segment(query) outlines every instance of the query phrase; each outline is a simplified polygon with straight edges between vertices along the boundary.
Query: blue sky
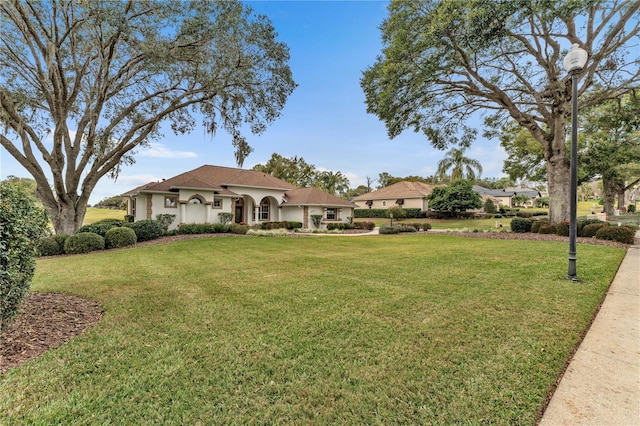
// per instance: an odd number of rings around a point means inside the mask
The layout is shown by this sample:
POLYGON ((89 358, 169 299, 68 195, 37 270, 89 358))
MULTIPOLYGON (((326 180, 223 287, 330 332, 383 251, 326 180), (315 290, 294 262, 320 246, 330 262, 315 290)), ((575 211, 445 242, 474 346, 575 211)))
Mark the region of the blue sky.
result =
MULTIPOLYGON (((260 136, 248 135, 248 140, 254 150, 244 162, 244 169, 268 161, 273 153, 288 157, 298 156, 321 170, 340 171, 350 179, 351 188, 366 183, 367 176, 376 179, 380 173, 387 172, 394 176, 429 176, 435 173, 438 162, 446 153, 433 148, 423 135, 408 131, 392 140, 388 138, 385 126, 376 116, 368 114, 359 82, 363 71, 372 64, 381 52, 380 25, 387 15, 387 1, 247 1, 255 12, 269 16, 280 38, 290 47, 292 75, 299 86, 290 97, 279 119, 260 136)), ((164 132, 166 138, 139 152, 134 165, 124 167, 117 182, 104 177, 90 198, 91 205, 106 197, 120 194, 148 182, 170 177, 206 164, 236 167, 231 138, 221 131, 213 138, 200 128, 189 135, 176 137, 170 130, 164 132)), ((467 152, 468 157, 478 160, 484 168, 483 177, 501 177, 503 162, 506 157, 497 140, 485 141, 480 136, 467 152)), ((5 150, 0 149, 0 181, 10 175, 30 177, 5 150)))

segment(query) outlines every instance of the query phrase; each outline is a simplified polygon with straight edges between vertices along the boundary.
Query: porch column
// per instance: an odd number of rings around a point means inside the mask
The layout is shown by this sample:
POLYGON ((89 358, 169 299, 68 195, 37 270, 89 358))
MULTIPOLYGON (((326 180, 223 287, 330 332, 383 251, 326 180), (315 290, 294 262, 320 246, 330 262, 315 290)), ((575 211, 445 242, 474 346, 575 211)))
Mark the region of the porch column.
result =
POLYGON ((181 202, 180 205, 180 219, 179 223, 187 223, 185 222, 186 212, 186 204, 185 202, 181 202))
POLYGON ((211 214, 213 206, 213 203, 205 203, 205 208, 206 212, 205 223, 209 224, 210 222, 211 224, 211 214))
POLYGON ((260 211, 260 207, 258 206, 253 208, 255 213, 254 216, 254 223, 258 223, 260 219, 260 215, 259 217, 260 211))

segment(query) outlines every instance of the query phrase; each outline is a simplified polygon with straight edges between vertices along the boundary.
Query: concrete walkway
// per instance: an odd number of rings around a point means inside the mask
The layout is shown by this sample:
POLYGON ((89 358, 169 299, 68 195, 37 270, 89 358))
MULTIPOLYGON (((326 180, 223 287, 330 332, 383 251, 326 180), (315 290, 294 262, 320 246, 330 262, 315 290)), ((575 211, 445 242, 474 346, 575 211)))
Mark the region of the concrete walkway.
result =
POLYGON ((636 244, 630 247, 617 273, 600 310, 564 374, 539 424, 540 426, 557 425, 640 425, 640 232, 636 232, 636 244))

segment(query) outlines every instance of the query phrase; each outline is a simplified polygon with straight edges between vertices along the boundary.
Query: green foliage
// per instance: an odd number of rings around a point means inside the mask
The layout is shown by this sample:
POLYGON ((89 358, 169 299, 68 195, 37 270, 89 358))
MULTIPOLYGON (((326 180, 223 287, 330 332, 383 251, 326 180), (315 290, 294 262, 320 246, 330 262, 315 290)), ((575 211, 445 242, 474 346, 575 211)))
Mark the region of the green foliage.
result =
POLYGON ((119 195, 111 197, 105 198, 98 202, 94 207, 101 208, 120 210, 125 209, 126 205, 123 200, 123 197, 119 195))
POLYGON ((605 223, 597 219, 582 219, 577 221, 577 235, 580 236, 584 236, 583 233, 583 228, 588 225, 593 224, 600 224, 605 223))
POLYGON ((327 224, 327 230, 344 230, 355 229, 355 225, 351 223, 341 222, 332 222, 327 224))
POLYGON ((177 234, 206 234, 223 233, 230 232, 230 225, 226 225, 221 223, 215 223, 211 224, 180 224, 177 230, 177 234))
POLYGON ((125 222, 119 220, 111 219, 103 219, 103 220, 86 225, 85 225, 78 229, 77 233, 85 233, 83 232, 96 233, 104 238, 108 230, 112 228, 117 227, 124 226, 125 222))
POLYGON ((322 221, 323 215, 320 215, 314 214, 312 215, 311 216, 312 222, 315 227, 318 228, 320 227, 322 221))
POLYGON ((64 253, 64 247, 61 247, 53 236, 46 236, 48 237, 43 237, 38 240, 36 246, 37 252, 39 256, 51 256, 60 255, 64 253))
MULTIPOLYGON (((354 218, 389 218, 389 209, 354 209, 354 218)), ((427 216, 427 212, 423 211, 418 208, 403 208, 404 213, 406 218, 423 218, 427 216)), ((396 217, 394 213, 394 218, 396 217)))
POLYGON ((473 182, 476 178, 476 172, 478 172, 478 176, 482 174, 482 166, 478 161, 464 156, 464 152, 467 150, 466 146, 461 148, 453 148, 448 151, 445 158, 439 161, 438 164, 437 174, 440 179, 444 179, 447 175, 448 170, 452 169, 450 177, 451 181, 466 179, 473 182))
POLYGON ((634 240, 635 230, 629 227, 625 226, 606 226, 599 228, 595 234, 595 238, 597 239, 615 241, 627 244, 634 244, 634 240))
POLYGON ((483 208, 483 210, 487 213, 495 213, 498 211, 496 205, 495 207, 495 203, 489 198, 488 197, 484 203, 483 208))
POLYGON ((407 217, 407 213, 406 212, 402 207, 398 205, 394 205, 394 206, 387 209, 387 217, 391 217, 392 214, 395 220, 396 219, 406 218, 407 217))
POLYGON ((530 232, 533 224, 532 220, 526 218, 516 217, 511 220, 510 227, 512 231, 518 233, 525 233, 530 232))
POLYGON ((535 201, 535 206, 539 208, 548 208, 549 206, 549 198, 548 196, 544 196, 544 197, 537 198, 535 201))
POLYGON ((629 206, 627 208, 627 213, 635 213, 636 211, 636 206, 633 204, 629 204, 629 206))
POLYGON ((175 220, 176 216, 175 214, 157 214, 156 216, 156 220, 161 224, 165 232, 166 231, 167 231, 169 227, 174 220, 175 220))
POLYGON ((436 187, 429 197, 430 201, 430 208, 437 211, 446 212, 452 215, 456 215, 470 209, 478 209, 482 207, 482 203, 480 195, 473 190, 470 182, 459 180, 445 187, 436 187))
POLYGON ((280 222, 262 222, 259 224, 259 228, 264 230, 279 229, 285 229, 290 230, 302 228, 302 223, 298 221, 282 221, 280 222))
POLYGON ((605 227, 609 227, 610 225, 609 223, 600 221, 597 223, 593 223, 585 225, 582 229, 581 236, 588 238, 594 237, 598 230, 605 227))
POLYGON ((64 249, 65 253, 70 255, 88 253, 94 251, 103 250, 105 247, 105 238, 98 234, 91 232, 78 232, 68 237, 65 242, 64 249))
POLYGON ((14 317, 20 304, 29 288, 35 269, 36 241, 46 233, 47 223, 43 210, 36 206, 33 200, 21 187, 3 182, 0 185, 0 332, 4 327, 5 323, 14 317))
POLYGON ((535 233, 539 233, 539 230, 542 225, 548 225, 549 223, 548 219, 538 219, 533 221, 531 227, 530 232, 535 233))
POLYGON ((353 224, 355 229, 363 229, 371 231, 375 228, 375 223, 373 222, 354 222, 353 224))
POLYGON ((238 234, 243 235, 247 233, 249 229, 248 225, 239 224, 235 224, 235 223, 230 226, 230 232, 234 234, 238 234))
POLYGON ((136 244, 137 238, 134 230, 128 227, 117 227, 109 229, 106 233, 105 238, 105 246, 109 249, 113 248, 117 248, 129 246, 136 244))
POLYGON ((218 218, 221 224, 226 225, 231 222, 231 221, 233 218, 233 213, 225 212, 220 212, 222 213, 218 213, 218 218))
POLYGON ((129 223, 133 223, 135 219, 135 217, 136 216, 127 214, 127 215, 124 216, 124 221, 129 223))
POLYGON ((428 231, 428 230, 432 229, 432 227, 431 223, 426 222, 422 224, 422 228, 424 231, 428 231))
POLYGON ((562 236, 569 236, 570 232, 570 223, 568 222, 563 222, 556 224, 556 234, 562 236))
POLYGON ((123 225, 129 227, 134 230, 137 238, 137 241, 140 242, 152 240, 159 238, 164 235, 165 231, 163 225, 159 222, 155 220, 149 219, 145 219, 131 223, 126 223, 123 225))
POLYGON ((556 234, 556 226, 552 224, 548 223, 543 223, 539 226, 538 230, 538 234, 556 234))
POLYGON ((386 224, 382 224, 379 228, 379 234, 384 235, 392 234, 396 234, 400 233, 399 226, 395 225, 391 225, 384 223, 386 224))

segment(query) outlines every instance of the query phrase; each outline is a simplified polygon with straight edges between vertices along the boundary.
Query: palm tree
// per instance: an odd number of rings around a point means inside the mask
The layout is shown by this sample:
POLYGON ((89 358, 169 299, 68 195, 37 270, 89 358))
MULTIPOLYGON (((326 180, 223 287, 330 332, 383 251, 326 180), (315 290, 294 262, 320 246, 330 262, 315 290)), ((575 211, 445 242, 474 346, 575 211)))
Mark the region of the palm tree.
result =
POLYGON ((440 179, 446 178, 448 170, 452 168, 451 175, 451 180, 454 181, 463 179, 466 174, 466 179, 472 181, 476 179, 476 170, 478 178, 482 172, 482 167, 478 161, 464 156, 465 148, 452 148, 446 153, 446 157, 439 161, 438 164, 437 174, 440 179))
POLYGON ((347 177, 340 172, 323 171, 319 173, 316 183, 314 186, 327 192, 334 195, 340 196, 346 192, 349 188, 349 181, 347 177))

